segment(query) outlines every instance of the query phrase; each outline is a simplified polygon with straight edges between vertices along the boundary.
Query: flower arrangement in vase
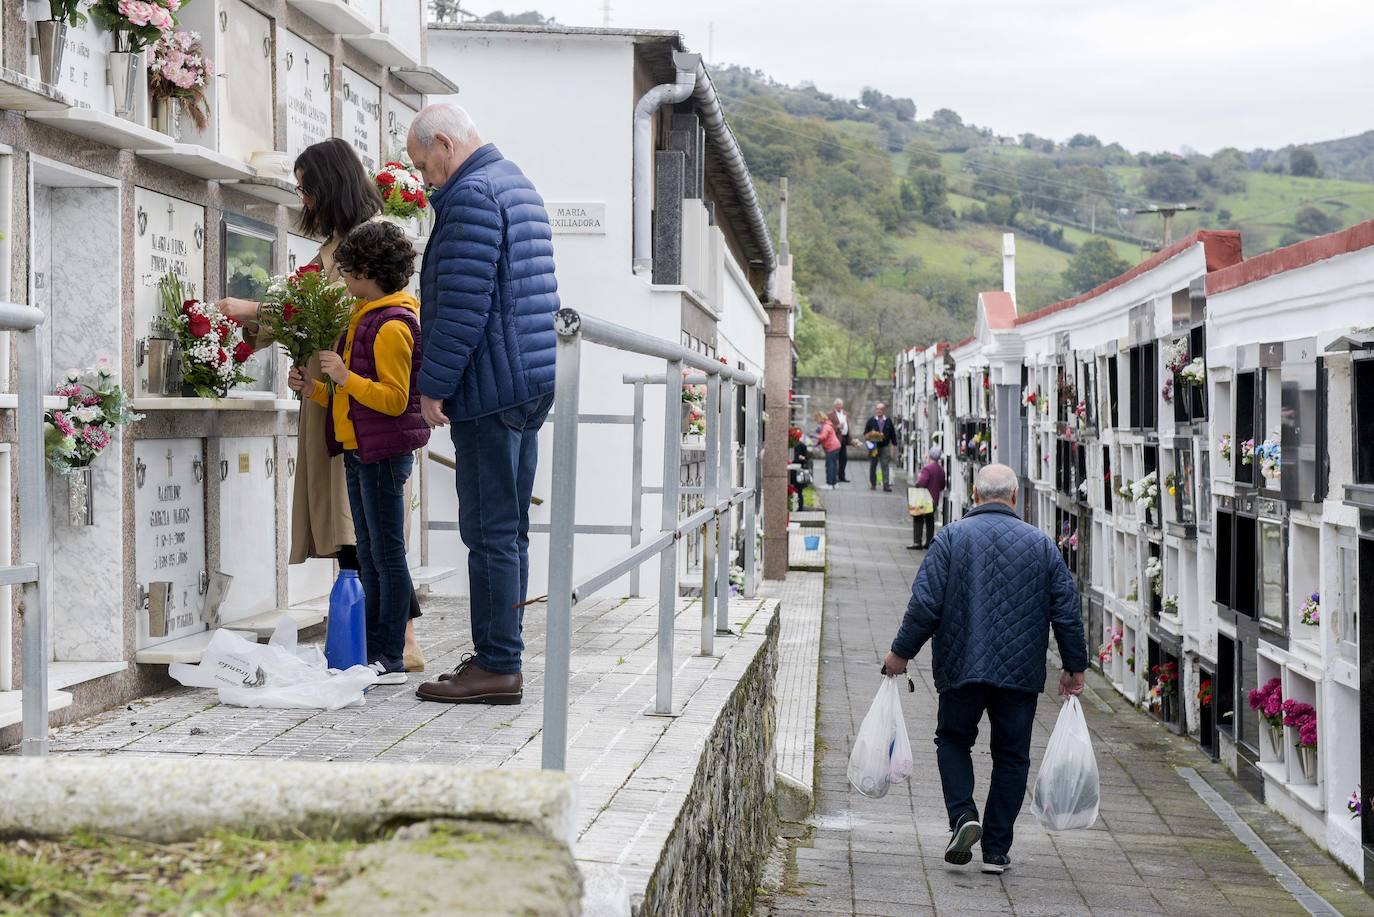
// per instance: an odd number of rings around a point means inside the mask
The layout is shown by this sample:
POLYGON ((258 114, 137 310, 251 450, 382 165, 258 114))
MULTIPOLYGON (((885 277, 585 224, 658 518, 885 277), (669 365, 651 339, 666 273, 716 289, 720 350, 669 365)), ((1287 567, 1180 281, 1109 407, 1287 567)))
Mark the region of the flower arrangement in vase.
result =
POLYGON ((950 385, 949 378, 938 376, 933 379, 933 387, 937 399, 942 401, 947 399, 949 395, 950 385))
POLYGON ((1152 667, 1152 673, 1158 698, 1173 697, 1177 691, 1178 672, 1176 662, 1166 662, 1152 667))
POLYGON ((1250 708, 1258 712, 1269 728, 1273 752, 1282 757, 1283 700, 1281 679, 1275 676, 1263 685, 1248 692, 1247 699, 1250 708))
POLYGON ((183 387, 199 397, 221 399, 236 385, 252 383, 253 379, 243 371, 242 366, 253 354, 252 347, 245 342, 232 340, 239 334, 239 323, 222 314, 214 304, 186 298, 185 289, 178 278, 168 273, 159 283, 165 321, 181 345, 183 387))
POLYGON ((1111 659, 1113 655, 1121 651, 1123 636, 1123 631, 1119 628, 1115 628, 1109 640, 1104 643, 1099 649, 1098 654, 1099 661, 1105 664, 1111 659))
POLYGON ((148 63, 150 96, 157 106, 157 117, 159 129, 175 139, 180 137, 180 115, 183 110, 200 131, 207 127, 210 108, 206 94, 209 79, 213 74, 213 62, 205 53, 199 33, 176 30, 165 34, 150 47, 148 63))
POLYGON ((1162 602, 1162 608, 1164 613, 1169 614, 1178 614, 1178 595, 1171 594, 1163 597, 1162 602))
POLYGON ((1347 803, 1347 811, 1352 818, 1360 818, 1362 814, 1362 801, 1360 795, 1360 791, 1357 787, 1357 791, 1353 791, 1347 803))
POLYGON ((1171 373, 1178 373, 1187 365, 1189 353, 1189 342, 1187 338, 1180 338, 1173 341, 1166 352, 1165 361, 1165 367, 1171 373))
POLYGON ((1206 378, 1205 365, 1201 357, 1196 357, 1178 372, 1179 377, 1182 382, 1191 386, 1199 386, 1203 384, 1206 378))
POLYGON ((1156 596, 1162 596, 1163 582, 1163 573, 1162 564, 1159 558, 1152 556, 1147 561, 1145 569, 1145 573, 1150 582, 1152 593, 1156 596))
MULTIPOLYGON (((800 428, 794 426, 789 428, 788 437, 789 448, 794 448, 802 442, 804 434, 800 428)), ((684 403, 689 403, 685 397, 684 398, 684 403)))
POLYGON ((1230 463, 1232 456, 1232 434, 1223 434, 1220 438, 1218 446, 1218 452, 1223 461, 1230 463))
POLYGON ((1289 698, 1282 703, 1283 724, 1297 730, 1298 740, 1295 744, 1298 754, 1299 765, 1306 780, 1315 779, 1316 765, 1316 751, 1318 744, 1318 727, 1315 707, 1289 698))
POLYGON ((45 457, 55 473, 66 475, 87 467, 109 446, 115 430, 145 417, 131 411, 126 393, 113 377, 113 366, 106 360, 102 360, 89 370, 70 369, 66 372, 63 383, 56 388, 54 394, 67 402, 66 408, 47 411, 44 418, 45 457))
POLYGON ((1300 619, 1302 624, 1310 626, 1318 626, 1320 622, 1320 600, 1318 592, 1313 592, 1303 603, 1300 608, 1300 619))
POLYGON ((1126 660, 1126 665, 1129 672, 1133 674, 1135 673, 1135 665, 1136 661, 1135 652, 1135 646, 1133 645, 1126 660))
POLYGON ((1022 405, 1028 408, 1034 408, 1038 402, 1039 396, 1038 392, 1027 387, 1023 392, 1022 401, 1022 405))
POLYGON ((1174 384, 1174 380, 1172 376, 1168 376, 1164 382, 1161 391, 1161 395, 1165 403, 1172 403, 1174 384))
MULTIPOLYGON (((304 367, 317 353, 335 348, 346 330, 355 300, 342 283, 329 281, 317 263, 307 263, 288 276, 274 278, 269 287, 260 313, 262 326, 285 351, 293 367, 304 367)), ((332 395, 334 382, 326 377, 324 382, 332 395)))
POLYGON ((1253 438, 1243 441, 1240 445, 1240 454, 1241 464, 1247 466, 1252 464, 1255 456, 1255 440, 1253 438))
POLYGON ((1200 684, 1196 697, 1201 707, 1206 708, 1211 707, 1214 699, 1214 691, 1211 679, 1203 679, 1200 684))
POLYGON ((1253 455, 1259 462, 1261 474, 1265 480, 1275 485, 1281 478, 1281 447, 1276 438, 1272 437, 1253 447, 1253 455))
POLYGON ((113 34, 117 51, 136 53, 154 44, 175 28, 176 20, 174 14, 181 8, 182 0, 96 0, 90 4, 89 11, 91 16, 101 28, 113 34))
POLYGON ((408 221, 419 217, 428 207, 424 184, 420 177, 402 163, 393 161, 386 164, 371 177, 384 201, 383 215, 402 221, 408 221))

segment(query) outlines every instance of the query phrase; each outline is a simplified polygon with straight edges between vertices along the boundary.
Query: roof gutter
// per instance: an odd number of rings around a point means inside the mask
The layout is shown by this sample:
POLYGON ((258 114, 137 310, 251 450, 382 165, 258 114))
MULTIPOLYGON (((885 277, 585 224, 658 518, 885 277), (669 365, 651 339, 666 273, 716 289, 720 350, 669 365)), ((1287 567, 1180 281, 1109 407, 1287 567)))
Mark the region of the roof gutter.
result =
POLYGON ((673 58, 677 73, 675 81, 658 85, 650 89, 636 104, 633 122, 633 270, 635 274, 649 274, 652 268, 653 155, 654 151, 653 118, 659 107, 683 102, 691 95, 696 84, 698 70, 701 66, 700 55, 674 51, 673 58))
POLYGON ((777 258, 762 209, 740 147, 723 114, 714 85, 698 54, 675 52, 673 58, 677 73, 675 82, 661 84, 649 90, 636 105, 633 131, 633 269, 636 274, 649 274, 652 269, 652 214, 653 210, 652 167, 654 149, 653 116, 664 104, 675 104, 694 96, 698 115, 709 138, 729 176, 737 197, 744 208, 756 243, 763 253, 763 266, 767 273, 765 296, 769 301, 775 298, 777 258))

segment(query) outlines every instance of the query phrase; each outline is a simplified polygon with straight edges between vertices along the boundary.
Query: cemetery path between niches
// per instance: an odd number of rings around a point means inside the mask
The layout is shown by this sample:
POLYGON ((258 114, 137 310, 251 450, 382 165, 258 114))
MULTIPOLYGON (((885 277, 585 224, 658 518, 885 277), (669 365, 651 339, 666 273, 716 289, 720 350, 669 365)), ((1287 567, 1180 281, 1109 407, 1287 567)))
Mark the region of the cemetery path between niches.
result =
MULTIPOLYGON (((1100 771, 1102 798, 1099 821, 1091 830, 1048 834, 1030 814, 1029 794, 1017 823, 1012 870, 1001 876, 981 874, 979 851, 968 867, 952 867, 942 860, 948 833, 933 744, 937 704, 927 647, 910 666, 917 692, 902 695, 915 760, 913 778, 880 800, 866 799, 849 786, 845 771, 851 743, 879 685, 878 668, 904 611, 912 579, 923 553, 905 550, 913 536, 899 486, 894 493, 873 492, 858 481, 822 494, 827 512, 828 569, 822 637, 817 763, 817 805, 810 830, 793 851, 782 890, 759 902, 755 913, 775 917, 830 915, 897 917, 991 913, 1025 915, 1273 915, 1309 913, 1203 801, 1176 768, 1195 768, 1298 875, 1341 914, 1374 914, 1374 903, 1349 874, 1282 818, 1252 798, 1193 743, 1171 735, 1146 714, 1131 707, 1099 677, 1091 674, 1084 704, 1100 771)), ((1046 695, 1038 707, 1032 753, 1032 782, 1058 712, 1057 699, 1046 695)), ((990 766, 985 719, 974 752, 980 810, 985 796, 990 766)))

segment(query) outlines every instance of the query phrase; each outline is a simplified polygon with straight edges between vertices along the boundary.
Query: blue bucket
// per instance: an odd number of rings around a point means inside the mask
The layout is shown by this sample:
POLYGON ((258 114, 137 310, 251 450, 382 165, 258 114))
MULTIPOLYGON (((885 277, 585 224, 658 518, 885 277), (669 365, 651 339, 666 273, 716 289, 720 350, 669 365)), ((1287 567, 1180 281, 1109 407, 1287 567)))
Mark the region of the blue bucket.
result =
POLYGON ((810 551, 815 551, 819 550, 820 542, 820 535, 806 535, 804 539, 805 550, 810 551))

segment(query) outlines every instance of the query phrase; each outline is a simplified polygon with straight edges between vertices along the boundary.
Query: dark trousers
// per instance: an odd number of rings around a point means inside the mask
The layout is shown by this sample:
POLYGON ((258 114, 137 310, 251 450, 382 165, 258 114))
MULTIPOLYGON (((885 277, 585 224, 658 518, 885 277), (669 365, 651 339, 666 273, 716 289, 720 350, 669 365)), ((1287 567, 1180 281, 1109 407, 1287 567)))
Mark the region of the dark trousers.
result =
POLYGON ((847 474, 848 448, 847 437, 842 437, 842 444, 838 458, 838 482, 848 482, 847 474))
POLYGON ((920 545, 929 546, 933 541, 935 530, 936 515, 938 511, 938 503, 931 513, 915 517, 916 525, 915 543, 920 545))
POLYGON ((843 454, 843 449, 832 451, 825 454, 825 464, 826 484, 832 487, 838 483, 839 479, 839 475, 838 471, 840 462, 839 456, 843 454))
POLYGON ((1013 826, 1023 804, 1029 771, 1031 738, 1038 693, 999 688, 983 684, 973 684, 940 693, 936 735, 937 759, 951 830, 965 814, 978 818, 978 810, 973 798, 974 778, 971 749, 977 738, 979 722, 986 710, 991 725, 991 752, 993 767, 983 816, 981 850, 985 856, 1009 854, 1013 840, 1013 826))
MULTIPOLYGON (((339 545, 335 560, 340 570, 359 571, 359 562, 356 545, 339 545)), ((422 616, 422 612, 418 597, 413 588, 410 603, 409 619, 413 619, 422 616)))
POLYGON ((354 451, 345 454, 346 479, 356 539, 359 575, 364 591, 368 663, 381 662, 389 672, 403 670, 405 626, 411 612, 414 593, 407 562, 404 529, 406 511, 405 484, 413 469, 414 457, 409 454, 371 463, 363 463, 354 451))
POLYGON ((451 424, 456 457, 460 536, 468 550, 471 626, 476 662, 484 670, 498 674, 513 674, 521 672, 523 608, 528 586, 529 511, 537 461, 539 431, 553 403, 551 394, 491 415, 451 424))

